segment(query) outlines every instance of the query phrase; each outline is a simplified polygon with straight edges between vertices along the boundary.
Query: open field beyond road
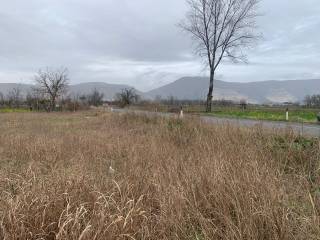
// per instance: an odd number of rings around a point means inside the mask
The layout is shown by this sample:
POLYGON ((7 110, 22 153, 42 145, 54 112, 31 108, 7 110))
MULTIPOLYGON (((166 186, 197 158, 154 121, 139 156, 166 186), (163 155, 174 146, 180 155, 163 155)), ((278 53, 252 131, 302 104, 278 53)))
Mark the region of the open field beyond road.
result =
MULTIPOLYGON (((204 122, 211 124, 227 125, 231 125, 234 127, 259 127, 265 130, 279 131, 284 132, 293 132, 294 134, 309 137, 315 137, 320 138, 320 124, 304 123, 293 122, 287 121, 278 121, 258 120, 242 118, 238 118, 218 116, 211 114, 201 115, 187 114, 188 117, 197 118, 204 122)), ((154 112, 141 110, 123 109, 113 109, 113 112, 120 113, 132 113, 141 115, 152 116, 156 116, 174 118, 179 118, 179 113, 158 112, 154 112)))
MULTIPOLYGON (((230 117, 246 119, 261 120, 282 121, 286 121, 286 111, 284 107, 284 109, 266 108, 261 108, 244 110, 233 108, 221 108, 216 110, 211 114, 207 114, 209 115, 226 117, 230 117)), ((304 109, 293 109, 289 111, 289 121, 294 122, 317 123, 317 115, 320 110, 304 109)))
MULTIPOLYGON (((248 105, 247 109, 243 110, 240 106, 213 106, 213 111, 210 113, 206 113, 204 105, 187 105, 182 105, 185 113, 199 114, 203 116, 210 116, 230 118, 241 119, 259 120, 272 121, 286 121, 286 106, 273 106, 275 107, 248 105)), ((320 109, 315 109, 296 106, 290 106, 289 109, 289 122, 302 123, 308 123, 313 124, 317 123, 317 114, 320 113, 320 109)), ((173 106, 157 104, 153 105, 145 105, 133 107, 133 109, 150 111, 165 112, 170 112, 174 108, 176 112, 180 110, 180 105, 173 106)))
POLYGON ((265 131, 260 128, 242 128, 229 125, 209 125, 194 119, 181 120, 157 117, 93 112, 84 112, 75 114, 17 113, 0 114, 0 239, 184 239, 188 240, 225 239, 320 239, 320 140, 297 137, 293 134, 265 131))

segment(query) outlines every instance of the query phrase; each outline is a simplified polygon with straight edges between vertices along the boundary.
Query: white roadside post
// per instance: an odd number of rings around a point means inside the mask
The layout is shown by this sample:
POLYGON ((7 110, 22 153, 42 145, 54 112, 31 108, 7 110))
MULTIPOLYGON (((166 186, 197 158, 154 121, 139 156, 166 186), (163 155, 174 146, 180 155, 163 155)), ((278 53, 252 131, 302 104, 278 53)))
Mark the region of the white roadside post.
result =
POLYGON ((289 121, 289 109, 287 107, 286 112, 286 121, 289 121))
POLYGON ((183 109, 181 105, 180 114, 180 118, 183 118, 184 116, 183 109))

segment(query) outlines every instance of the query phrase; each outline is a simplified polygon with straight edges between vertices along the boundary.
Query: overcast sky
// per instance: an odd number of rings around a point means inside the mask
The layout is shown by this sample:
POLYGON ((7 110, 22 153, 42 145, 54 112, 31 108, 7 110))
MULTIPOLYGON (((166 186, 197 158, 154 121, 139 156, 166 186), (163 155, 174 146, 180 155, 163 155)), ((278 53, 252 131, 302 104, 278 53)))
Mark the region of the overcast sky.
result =
MULTIPOLYGON (((199 59, 193 55, 192 45, 187 35, 181 32, 176 25, 184 16, 187 10, 185 0, 27 0, 11 0, 1 2, 0 15, 0 82, 9 82, 30 83, 35 72, 40 68, 48 66, 53 67, 66 66, 69 70, 72 83, 101 81, 110 83, 129 84, 141 90, 148 90, 163 85, 183 76, 206 76, 207 74, 199 59)), ((218 75, 221 80, 242 82, 268 80, 303 79, 320 78, 320 5, 319 0, 261 0, 260 11, 263 15, 259 20, 259 32, 263 33, 264 39, 260 41, 256 47, 249 52, 249 65, 235 65, 225 62, 219 69, 218 75)))

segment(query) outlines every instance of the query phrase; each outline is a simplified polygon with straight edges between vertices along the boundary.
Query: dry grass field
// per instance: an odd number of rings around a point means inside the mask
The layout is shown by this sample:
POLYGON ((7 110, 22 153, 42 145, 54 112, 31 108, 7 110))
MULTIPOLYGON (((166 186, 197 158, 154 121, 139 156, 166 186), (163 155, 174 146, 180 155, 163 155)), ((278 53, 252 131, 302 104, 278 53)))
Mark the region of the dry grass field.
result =
POLYGON ((68 239, 72 240, 115 239, 182 239, 189 240, 222 239, 234 240, 303 239, 320 239, 320 145, 317 139, 303 139, 290 134, 265 132, 260 129, 240 129, 230 126, 220 126, 206 125, 193 119, 183 121, 130 115, 121 115, 106 113, 84 112, 75 114, 65 113, 14 113, 0 114, 0 239, 68 239))

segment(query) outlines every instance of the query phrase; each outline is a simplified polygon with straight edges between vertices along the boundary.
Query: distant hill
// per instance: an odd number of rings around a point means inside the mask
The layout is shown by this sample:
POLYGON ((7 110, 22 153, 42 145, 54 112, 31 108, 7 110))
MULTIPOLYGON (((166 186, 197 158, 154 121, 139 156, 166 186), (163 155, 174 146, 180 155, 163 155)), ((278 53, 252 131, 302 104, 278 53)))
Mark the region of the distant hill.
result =
MULTIPOLYGON (((110 100, 114 99, 115 95, 125 88, 131 88, 133 87, 127 85, 111 84, 99 82, 95 82, 91 83, 83 83, 75 85, 71 85, 69 91, 72 95, 77 95, 77 94, 81 95, 85 94, 89 94, 95 89, 96 89, 101 93, 105 94, 104 95, 105 100, 110 100)), ((136 90, 139 95, 143 95, 143 93, 136 90)))
POLYGON ((33 85, 24 84, 8 83, 0 83, 0 93, 1 93, 5 96, 9 94, 9 92, 13 90, 15 88, 19 88, 21 92, 22 95, 24 96, 33 89, 32 88, 33 85))
MULTIPOLYGON (((264 103, 271 102, 275 103, 303 101, 304 97, 309 94, 320 94, 320 79, 316 79, 312 80, 302 80, 280 81, 269 81, 245 83, 227 82, 216 80, 215 82, 214 95, 214 99, 220 99, 233 100, 237 101, 241 99, 246 99, 252 103, 264 103)), ((158 96, 165 98, 172 96, 178 99, 205 99, 208 91, 209 79, 205 77, 184 77, 174 82, 146 93, 149 98, 155 98, 158 96)))
MULTIPOLYGON (((126 85, 110 84, 97 82, 95 83, 83 83, 74 85, 70 85, 69 90, 69 94, 75 96, 73 95, 78 95, 89 94, 95 89, 104 94, 105 101, 106 100, 112 100, 115 96, 118 93, 122 91, 120 90, 127 88, 131 88, 130 86, 126 85)), ((6 96, 12 89, 16 88, 20 88, 22 95, 24 96, 29 92, 32 90, 33 85, 24 84, 6 83, 0 83, 0 92, 4 95, 6 96)), ((138 94, 142 95, 144 94, 138 91, 137 90, 138 94)))
MULTIPOLYGON (((320 80, 314 79, 316 80, 303 80, 281 81, 269 81, 245 83, 227 82, 215 80, 214 97, 216 99, 222 99, 238 101, 242 99, 246 99, 252 103, 277 103, 302 101, 307 94, 320 94, 320 80)), ((209 78, 204 77, 186 77, 164 86, 145 93, 137 91, 142 97, 149 99, 153 99, 160 95, 164 99, 172 96, 178 99, 190 99, 192 100, 205 99, 207 94, 209 78)), ((69 86, 69 93, 72 95, 76 95, 89 94, 95 89, 103 93, 105 100, 112 100, 118 92, 125 88, 132 88, 127 85, 112 84, 97 82, 91 83, 83 83, 69 86)), ((0 92, 6 95, 14 88, 20 88, 23 95, 25 95, 32 90, 33 85, 8 83, 0 83, 0 92)))

